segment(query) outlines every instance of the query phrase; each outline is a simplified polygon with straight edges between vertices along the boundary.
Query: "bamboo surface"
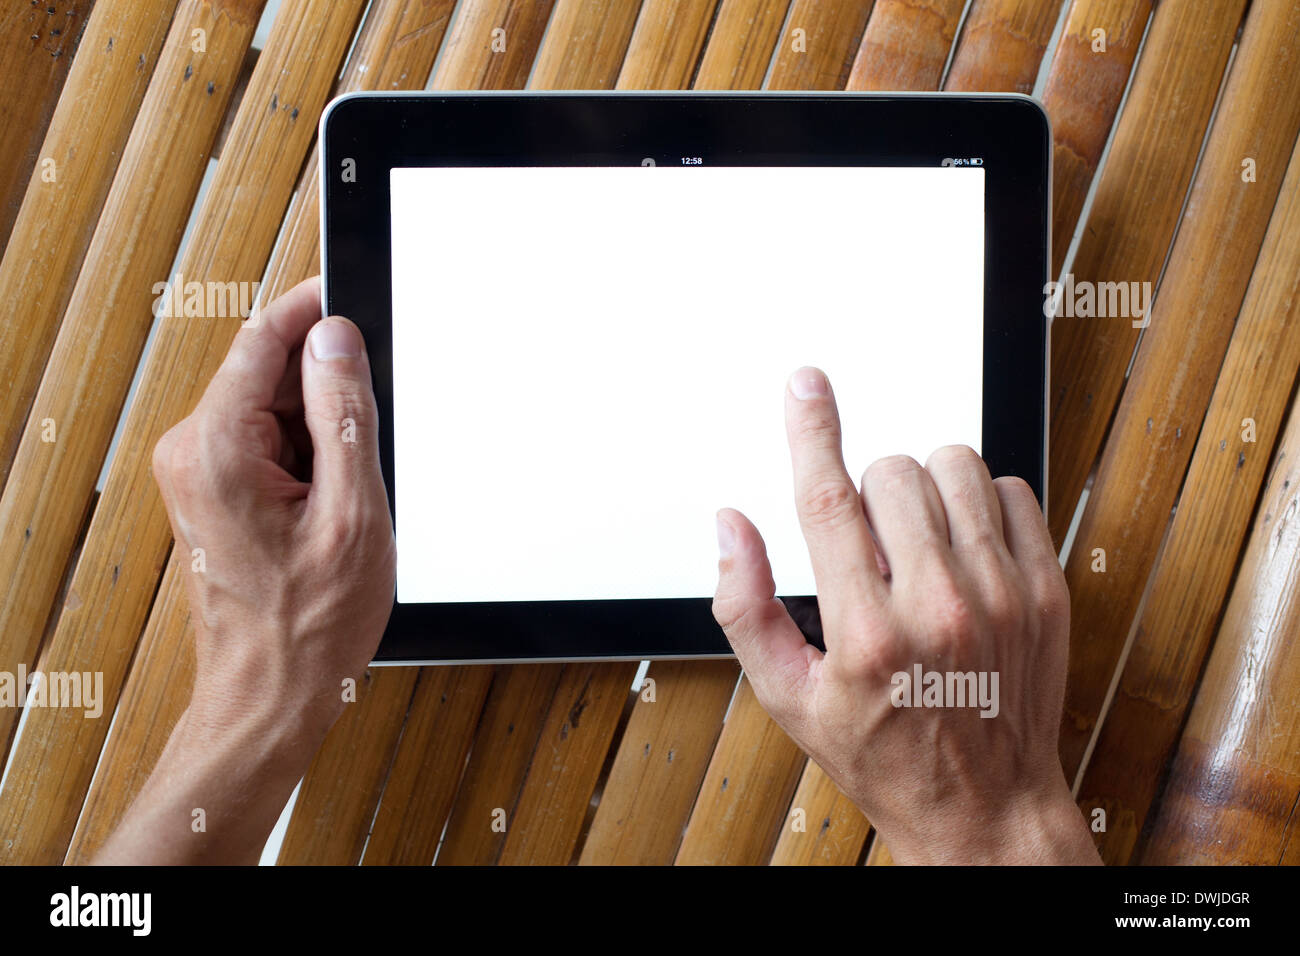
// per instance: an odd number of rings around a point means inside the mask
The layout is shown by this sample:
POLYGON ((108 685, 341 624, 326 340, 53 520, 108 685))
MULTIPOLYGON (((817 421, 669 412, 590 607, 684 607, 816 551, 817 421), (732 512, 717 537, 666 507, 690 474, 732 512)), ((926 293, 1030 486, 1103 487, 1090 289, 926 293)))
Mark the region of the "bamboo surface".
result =
MULTIPOLYGON (((102 4, 85 25, 86 56, 60 58, 61 70, 73 65, 48 127, 40 143, 41 174, 48 168, 53 180, 44 175, 25 176, 16 183, 25 187, 11 234, 6 225, 0 232, 5 252, 0 264, 0 301, 24 304, 24 321, 0 323, 0 485, 5 480, 34 395, 120 159, 150 81, 176 0, 155 0, 133 4, 102 4), (93 101, 102 105, 88 113, 80 104, 93 101), (45 227, 56 218, 62 228, 52 231, 45 227)), ((0 124, 34 122, 10 112, 38 98, 16 97, 0 90, 0 124)), ((19 155, 0 156, 0 178, 18 173, 24 166, 19 155)), ((12 150, 23 141, 0 127, 0 149, 12 150)), ((11 4, 5 16, 32 15, 30 9, 11 4)), ((22 60, 5 57, 1 62, 27 66, 22 60)), ((0 182, 0 197, 15 188, 0 182)), ((1 200, 0 217, 11 201, 1 200)), ((24 85, 34 80, 23 72, 24 85)))
POLYGON ((1294 705, 1300 677, 1300 545, 1300 400, 1291 404, 1285 433, 1277 446, 1272 471, 1217 640, 1180 743, 1150 841, 1140 860, 1148 864, 1193 863, 1300 864, 1295 807, 1300 799, 1300 722, 1294 705))
POLYGON ((0 13, 0 245, 6 243, 37 160, 52 156, 40 148, 45 130, 50 123, 87 22, 95 4, 93 0, 46 0, 40 3, 10 2, 0 13))
POLYGON ((1300 6, 1281 0, 1256 0, 1251 8, 1233 68, 1146 328, 1065 571, 1071 594, 1070 666, 1061 736, 1061 759, 1069 777, 1080 767, 1168 525, 1262 242, 1300 126, 1300 6), (1244 181, 1242 157, 1256 160, 1257 180, 1244 181), (1096 550, 1105 551, 1105 571, 1097 571, 1096 550), (1256 120, 1267 109, 1270 123, 1256 120))
MULTIPOLYGON (((1098 180, 1090 214, 1070 271, 1077 282, 1149 282, 1156 292, 1230 54, 1245 7, 1245 0, 1211 0, 1203 4, 1158 4, 1123 113, 1117 122, 1108 158, 1098 180)), ((1053 320, 1049 405, 1050 413, 1048 518, 1054 541, 1062 544, 1101 447, 1119 397, 1139 334, 1130 317, 1080 318, 1061 316, 1053 320)))
POLYGON ((846 82, 846 89, 866 91, 927 91, 939 88, 966 5, 962 0, 877 0, 846 82))
POLYGON ((1300 370, 1300 337, 1294 333, 1300 321, 1300 144, 1298 140, 1232 337, 1185 481, 1182 497, 1140 617, 1135 638, 1105 723, 1092 753, 1080 792, 1080 804, 1086 813, 1101 805, 1109 820, 1102 851, 1108 862, 1128 863, 1180 730, 1223 606, 1286 410, 1286 398, 1300 370))
MULTIPOLYGON (((284 0, 264 51, 249 48, 261 0, 53 0, 34 41, 26 3, 0 16, 0 231, 0 301, 22 304, 0 328, 0 381, 4 381, 0 514, 0 665, 104 672, 106 717, 96 722, 55 709, 33 710, 15 739, 18 710, 0 708, 0 753, 13 759, 0 799, 0 861, 88 863, 137 793, 183 707, 194 675, 183 556, 168 554, 170 535, 149 471, 153 442, 193 406, 238 326, 234 320, 160 318, 101 493, 94 490, 153 321, 153 284, 177 261, 187 280, 262 280, 265 300, 319 270, 316 121, 329 95, 355 89, 930 89, 1031 91, 1039 77, 1054 136, 1053 273, 1066 266, 1077 281, 1150 281, 1158 294, 1147 329, 1121 319, 1057 319, 1053 327, 1049 524, 1060 541, 1093 474, 1067 570, 1074 623, 1061 759, 1080 774, 1079 806, 1108 811, 1098 843, 1107 862, 1297 862, 1294 807, 1300 785, 1297 652, 1300 541, 1296 529, 1300 291, 1300 4, 1291 0, 1164 2, 1136 0, 512 0, 284 0), (183 248, 182 235, 210 160, 216 169, 183 248), (201 58, 184 41, 196 25, 208 34, 201 58), (58 441, 40 441, 45 419, 57 422, 58 441), (1106 572, 1093 573, 1094 548, 1106 549, 1106 572), (44 182, 39 159, 49 157, 59 176, 44 182), (1081 216, 1084 224, 1072 262, 1065 259, 1081 216)), ((655 662, 637 689, 634 663, 371 669, 307 772, 290 811, 279 863, 366 864, 770 863, 784 865, 888 865, 894 861, 863 815, 763 712, 734 661, 655 662)))

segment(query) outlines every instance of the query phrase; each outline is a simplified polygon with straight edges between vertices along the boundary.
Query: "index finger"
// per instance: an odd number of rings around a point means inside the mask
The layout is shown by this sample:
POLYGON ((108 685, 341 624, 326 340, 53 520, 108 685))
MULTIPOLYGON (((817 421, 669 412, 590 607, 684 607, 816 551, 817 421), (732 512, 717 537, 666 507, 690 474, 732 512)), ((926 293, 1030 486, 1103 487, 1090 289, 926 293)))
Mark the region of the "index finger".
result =
POLYGON ((877 606, 885 597, 887 588, 879 570, 876 553, 857 486, 850 477, 843 460, 841 427, 836 403, 826 375, 818 369, 806 367, 794 372, 789 381, 786 398, 787 429, 792 458, 797 512, 812 563, 823 620, 841 620, 851 610, 877 606))

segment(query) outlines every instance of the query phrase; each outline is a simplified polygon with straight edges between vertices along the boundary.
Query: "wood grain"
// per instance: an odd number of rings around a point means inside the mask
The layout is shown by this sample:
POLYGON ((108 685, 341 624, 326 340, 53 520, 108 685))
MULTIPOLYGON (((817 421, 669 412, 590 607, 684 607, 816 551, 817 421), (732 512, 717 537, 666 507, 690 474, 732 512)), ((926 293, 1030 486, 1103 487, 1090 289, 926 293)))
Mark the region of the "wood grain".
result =
POLYGON ((1052 278, 1058 277, 1126 87, 1153 7, 1152 0, 1073 0, 1052 60, 1042 100, 1052 124, 1053 144, 1052 278))
POLYGON ((1141 856, 1142 864, 1296 864, 1297 830, 1296 807, 1300 797, 1300 712, 1294 704, 1300 695, 1300 532, 1300 400, 1293 404, 1233 591, 1178 749, 1148 844, 1141 856))
POLYGON ((814 762, 808 761, 781 829, 780 835, 770 861, 772 865, 852 865, 858 861, 871 831, 870 823, 862 812, 814 762))
MULTIPOLYGON (((9 586, 0 608, 0 659, 11 673, 20 662, 30 667, 108 449, 141 352, 153 323, 154 283, 166 279, 206 167, 208 153, 225 112, 226 98, 260 15, 260 2, 246 1, 214 6, 200 0, 185 0, 167 38, 134 127, 127 142, 35 396, 0 503, 0 576, 9 586), (207 30, 207 52, 199 56, 191 48, 191 29, 207 30), (55 441, 48 441, 47 422, 53 425, 55 441)), ((7 739, 17 710, 1 708, 0 740, 7 739)), ((65 146, 74 152, 82 150, 69 120, 65 146)), ((70 249, 59 270, 66 276, 75 266, 70 249)), ((48 221, 33 225, 41 234, 50 229, 48 221)), ((82 597, 75 586, 68 601, 82 597)))
MULTIPOLYGON (((142 637, 130 673, 113 717, 114 725, 93 778, 64 862, 71 865, 87 865, 110 835, 150 775, 171 732, 191 696, 195 672, 194 654, 165 654, 158 647, 168 639, 157 627, 149 626, 142 637)), ((161 590, 155 600, 150 621, 179 614, 188 624, 189 606, 182 589, 161 590)), ((188 573, 189 557, 173 551, 169 559, 169 573, 174 562, 182 561, 188 573)))
MULTIPOLYGON (((0 9, 0 249, 6 244, 38 159, 51 155, 40 150, 83 33, 95 4, 93 0, 43 0, 39 3, 14 0, 0 9)), ((141 2, 130 5, 135 13, 147 11, 152 4, 141 2)))
POLYGON ((277 860, 279 864, 308 865, 353 865, 360 861, 373 816, 386 782, 417 680, 418 668, 371 668, 358 686, 358 701, 351 703, 331 729, 303 778, 277 860))
POLYGON ((521 89, 525 86, 554 5, 554 0, 467 0, 460 6, 449 31, 429 88, 435 89, 521 89))
POLYGON ((439 865, 493 865, 501 851, 531 760, 538 745, 550 706, 561 684, 562 665, 516 665, 499 668, 486 704, 465 771, 435 862, 439 865))
POLYGON ((1044 53, 1062 9, 1062 0, 972 0, 945 84, 946 90, 968 92, 997 91, 1032 93, 1044 53))
MULTIPOLYGON (((1155 290, 1179 219, 1244 6, 1243 0, 1215 0, 1201 4, 1157 4, 1124 109, 1120 116, 1071 269, 1076 282, 1149 282, 1155 290)), ((1052 323, 1048 518, 1054 541, 1062 544, 1110 423, 1139 334, 1130 317, 1078 318, 1059 316, 1052 323)))
POLYGON ((761 88, 790 5, 790 0, 723 0, 718 9, 714 25, 699 66, 692 88, 699 90, 732 90, 761 88))
POLYGON ((690 86, 717 7, 717 0, 643 0, 641 11, 616 84, 617 89, 684 89, 690 86))
MULTIPOLYGON (((461 781, 462 773, 495 669, 484 666, 419 668, 419 679, 361 863, 368 865, 431 865, 461 781)), ((388 740, 381 727, 367 729, 372 739, 388 740)))
MULTIPOLYGON (((39 146, 39 158, 53 160, 54 182, 45 181, 44 168, 6 185, 23 167, 17 156, 0 157, 0 197, 17 187, 25 191, 12 200, 0 198, 0 219, 16 213, 12 229, 0 229, 4 255, 0 265, 0 302, 22 304, 11 320, 0 323, 0 487, 4 483, 35 393, 86 252, 152 73, 177 0, 154 0, 138 3, 100 4, 85 26, 84 47, 75 61, 66 53, 57 63, 72 66, 62 96, 39 146)), ((0 88, 0 150, 21 150, 25 134, 11 136, 2 128, 33 121, 15 114, 41 102, 42 96, 23 95, 18 102, 0 88)), ((4 17, 35 15, 27 5, 9 5, 4 17)), ((22 57, 3 58, 14 67, 31 66, 22 57)))
POLYGON ((1070 667, 1061 737, 1062 762, 1069 778, 1079 768, 1150 574, 1208 405, 1300 125, 1300 6, 1280 0, 1253 3, 1218 115, 1209 139, 1150 320, 1143 336, 1065 572, 1071 595, 1070 667), (1247 156, 1257 161, 1257 181, 1244 183, 1242 161, 1247 156), (1095 549, 1105 550, 1105 573, 1093 572, 1095 549), (1257 121, 1267 111, 1268 123, 1257 121))
POLYGON ((675 860, 678 865, 755 865, 767 862, 775 845, 807 757, 768 716, 759 703, 747 679, 742 678, 710 763, 675 860))
POLYGON ((498 863, 505 864, 564 865, 572 861, 605 760, 627 705, 638 666, 634 661, 615 664, 574 664, 566 665, 524 781, 498 863))
POLYGON ((838 90, 844 88, 873 6, 873 0, 844 0, 831 4, 813 0, 793 0, 783 33, 777 46, 765 88, 775 90, 838 90))
POLYGON ((1199 436, 1172 525, 1119 684, 1089 762, 1078 798, 1086 816, 1097 806, 1106 810, 1108 829, 1098 836, 1105 861, 1122 864, 1129 862, 1179 734, 1224 604, 1300 365, 1300 236, 1300 149, 1294 149, 1286 177, 1199 436), (1248 427, 1252 441, 1242 441, 1248 427))
POLYGON ((866 91, 934 90, 939 87, 966 4, 966 0, 877 0, 853 63, 845 89, 866 91))
MULTIPOLYGON (((49 660, 57 669, 103 671, 106 710, 115 707, 130 660, 162 572, 170 535, 167 519, 153 486, 150 463, 152 450, 162 432, 189 411, 225 353, 239 325, 239 317, 201 320, 162 318, 151 349, 52 641, 49 660)), ((178 269, 189 281, 249 281, 261 275, 315 128, 298 116, 318 114, 337 74, 363 5, 359 0, 342 0, 329 4, 286 0, 257 68, 178 269)), ((64 856, 107 730, 107 721, 86 720, 67 711, 48 709, 30 714, 23 734, 13 748, 12 773, 0 800, 0 854, 14 861, 57 862, 64 856)), ((209 30, 209 57, 213 48, 214 23, 209 30)))
POLYGON ((539 89, 583 89, 600 90, 613 88, 630 42, 640 9, 640 0, 556 0, 550 23, 533 67, 529 87, 539 89))
POLYGON ((648 675, 655 680, 653 703, 642 696, 635 702, 579 858, 583 865, 664 865, 672 863, 720 730, 727 705, 739 676, 739 666, 732 660, 715 661, 666 661, 653 664, 648 675))
POLYGON ((877 832, 874 836, 864 865, 873 866, 889 866, 896 865, 892 855, 877 832))

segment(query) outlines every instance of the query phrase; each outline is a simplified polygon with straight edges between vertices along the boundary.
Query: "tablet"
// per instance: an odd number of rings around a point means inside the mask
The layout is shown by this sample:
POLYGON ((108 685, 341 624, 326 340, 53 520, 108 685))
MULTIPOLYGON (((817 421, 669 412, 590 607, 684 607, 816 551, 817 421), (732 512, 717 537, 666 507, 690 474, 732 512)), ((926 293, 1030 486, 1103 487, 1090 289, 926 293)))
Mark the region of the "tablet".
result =
POLYGON ((812 572, 795 513, 783 416, 785 380, 800 365, 820 366, 831 378, 843 420, 845 464, 856 477, 876 458, 903 452, 923 461, 938 446, 963 442, 981 453, 994 475, 1020 475, 1045 499, 1050 130, 1040 105, 1024 96, 740 93, 375 93, 333 100, 321 119, 322 268, 325 312, 354 319, 367 340, 379 410, 381 459, 398 542, 396 600, 376 664, 719 657, 730 651, 709 609, 717 575, 715 512, 739 507, 765 536, 777 586, 809 640, 821 644, 812 572))

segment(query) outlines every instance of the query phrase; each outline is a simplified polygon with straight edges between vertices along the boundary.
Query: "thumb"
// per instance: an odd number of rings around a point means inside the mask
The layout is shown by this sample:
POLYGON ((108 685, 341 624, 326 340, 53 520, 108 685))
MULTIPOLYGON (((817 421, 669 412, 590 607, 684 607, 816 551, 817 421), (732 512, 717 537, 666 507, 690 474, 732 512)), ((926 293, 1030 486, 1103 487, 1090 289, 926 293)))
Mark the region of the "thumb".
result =
POLYGON ((712 607, 713 613, 741 663, 762 706, 779 722, 798 713, 810 666, 822 653, 807 642, 781 601, 775 597, 775 585, 764 542, 756 527, 738 511, 726 508, 717 514, 720 556, 718 585, 712 607))
POLYGON ((364 341, 359 329, 346 318, 330 317, 317 322, 310 331, 302 355, 302 385, 305 419, 313 444, 312 497, 319 495, 326 512, 341 515, 374 502, 376 491, 387 508, 379 462, 378 417, 364 341))

